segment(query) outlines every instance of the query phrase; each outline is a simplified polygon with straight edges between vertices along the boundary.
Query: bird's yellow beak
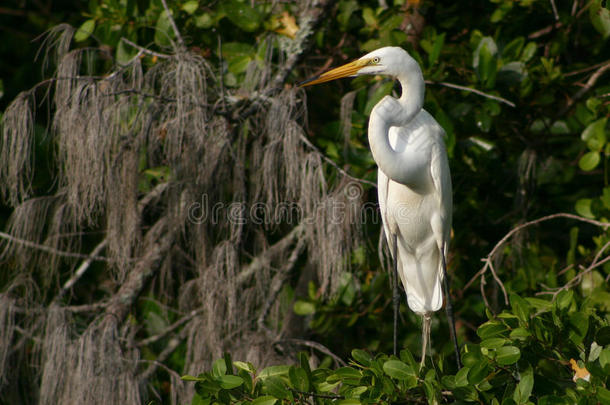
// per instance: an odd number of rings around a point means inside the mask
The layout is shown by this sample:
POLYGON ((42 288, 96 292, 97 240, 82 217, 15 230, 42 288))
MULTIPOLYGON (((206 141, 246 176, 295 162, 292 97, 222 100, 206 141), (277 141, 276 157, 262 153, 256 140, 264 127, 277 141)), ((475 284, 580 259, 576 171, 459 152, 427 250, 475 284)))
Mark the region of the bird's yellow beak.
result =
POLYGON ((351 76, 355 76, 359 70, 368 65, 372 63, 372 59, 359 59, 328 71, 310 78, 302 82, 298 83, 298 87, 304 87, 308 86, 322 83, 345 77, 351 76))

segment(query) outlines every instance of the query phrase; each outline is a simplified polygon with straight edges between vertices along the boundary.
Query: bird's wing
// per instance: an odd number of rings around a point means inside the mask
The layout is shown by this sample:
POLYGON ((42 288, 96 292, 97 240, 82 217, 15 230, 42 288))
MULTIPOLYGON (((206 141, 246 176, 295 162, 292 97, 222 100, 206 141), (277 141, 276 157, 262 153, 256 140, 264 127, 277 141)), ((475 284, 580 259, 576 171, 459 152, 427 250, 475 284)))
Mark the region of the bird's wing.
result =
POLYGON ((445 255, 447 254, 452 218, 452 189, 449 165, 445 146, 443 140, 444 131, 439 127, 438 140, 431 146, 430 172, 433 183, 438 204, 438 211, 432 215, 431 222, 431 226, 440 250, 444 248, 445 255))

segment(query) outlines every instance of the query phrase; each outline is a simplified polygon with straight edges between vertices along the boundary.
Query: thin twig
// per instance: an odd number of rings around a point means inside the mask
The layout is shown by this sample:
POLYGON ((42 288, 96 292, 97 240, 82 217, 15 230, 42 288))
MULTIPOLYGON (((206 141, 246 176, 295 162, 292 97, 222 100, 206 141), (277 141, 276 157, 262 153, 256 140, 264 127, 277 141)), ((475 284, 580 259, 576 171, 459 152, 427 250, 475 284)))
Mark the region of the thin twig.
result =
POLYGON ((610 70, 610 60, 597 69, 591 76, 584 86, 574 94, 574 96, 569 99, 565 106, 558 114, 558 116, 562 116, 570 110, 578 100, 594 86, 597 81, 606 71, 610 70))
POLYGON ((555 0, 550 0, 550 2, 554 16, 555 20, 558 21, 559 21, 559 17, 557 8, 555 2, 555 0))
POLYGON ((135 43, 124 37, 122 37, 121 40, 122 41, 134 48, 138 49, 140 53, 144 53, 159 58, 166 59, 170 59, 173 57, 172 56, 150 50, 135 43))
POLYGON ((114 260, 112 259, 101 256, 83 254, 64 251, 59 250, 51 247, 15 237, 9 234, 0 231, 0 238, 8 240, 8 241, 22 245, 26 247, 35 249, 49 253, 58 256, 68 257, 81 259, 110 262, 114 260))
POLYGON ((483 97, 495 100, 513 107, 517 106, 513 102, 501 97, 489 94, 479 90, 451 83, 445 82, 437 82, 426 80, 425 82, 426 84, 439 85, 451 88, 469 92, 479 95, 483 97))
POLYGON ((55 300, 61 299, 72 287, 84 274, 90 266, 93 261, 93 257, 96 257, 106 246, 108 242, 107 239, 104 239, 95 247, 91 253, 89 258, 82 262, 81 264, 74 273, 73 276, 68 279, 61 288, 56 297, 55 300))
POLYGON ((185 49, 185 45, 180 32, 172 16, 169 8, 167 4, 166 0, 161 0, 166 13, 168 19, 176 36, 179 45, 181 49, 179 50, 183 51, 185 49))
POLYGON ((369 185, 377 189, 377 184, 365 179, 361 179, 353 176, 348 173, 340 167, 333 161, 325 155, 312 143, 303 135, 301 133, 300 138, 304 143, 318 154, 324 160, 338 171, 344 176, 354 181, 369 185))
POLYGON ((155 335, 142 340, 137 343, 137 346, 145 346, 155 342, 161 339, 190 320, 194 317, 203 312, 202 308, 193 310, 186 315, 175 322, 168 326, 159 333, 155 335))
POLYGON ((605 257, 601 262, 599 259, 604 251, 610 246, 610 242, 607 242, 596 254, 593 260, 589 266, 575 276, 563 286, 552 291, 539 292, 536 295, 552 294, 554 300, 561 291, 567 290, 579 284, 582 280, 585 275, 589 273, 596 268, 604 264, 610 260, 610 256, 605 257))
POLYGON ((346 362, 339 357, 335 354, 330 351, 327 347, 317 342, 306 340, 301 339, 297 339, 291 338, 293 339, 285 339, 274 342, 274 344, 289 343, 309 347, 319 351, 324 354, 330 356, 338 365, 343 366, 347 366, 346 362))
POLYGON ((286 262, 276 274, 271 282, 271 285, 269 290, 267 299, 263 305, 259 316, 257 320, 257 326, 259 330, 268 331, 265 325, 266 319, 281 290, 288 279, 291 272, 299 256, 305 247, 305 238, 298 238, 296 245, 286 262))
POLYGON ((179 334, 171 339, 163 350, 144 372, 139 376, 141 381, 145 381, 152 376, 159 366, 165 368, 167 367, 162 363, 168 359, 171 355, 178 347, 181 344, 185 337, 185 328, 179 334))
POLYGON ((491 271, 494 278, 501 287, 504 293, 506 303, 508 304, 508 298, 504 287, 491 264, 493 259, 505 242, 509 239, 516 233, 525 228, 546 221, 559 218, 565 218, 572 219, 591 224, 606 229, 610 227, 610 223, 606 222, 602 222, 567 213, 558 213, 539 218, 520 225, 514 228, 505 235, 493 248, 487 256, 481 260, 486 264, 468 281, 462 290, 462 293, 472 285, 476 279, 481 278, 481 282, 484 282, 484 275, 488 269, 491 271))
POLYGON ((301 238, 304 230, 304 224, 299 224, 292 229, 287 235, 271 246, 267 248, 259 255, 253 258, 247 267, 237 275, 236 280, 237 286, 246 283, 255 274, 263 268, 275 257, 281 253, 291 245, 295 239, 301 238))

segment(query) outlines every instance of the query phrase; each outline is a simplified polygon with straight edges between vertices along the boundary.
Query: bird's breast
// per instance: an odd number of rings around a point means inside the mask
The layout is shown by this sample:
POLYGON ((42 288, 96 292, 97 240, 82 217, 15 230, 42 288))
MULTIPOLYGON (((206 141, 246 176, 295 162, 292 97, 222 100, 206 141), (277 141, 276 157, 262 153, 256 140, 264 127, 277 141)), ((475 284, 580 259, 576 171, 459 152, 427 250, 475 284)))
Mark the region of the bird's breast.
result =
POLYGON ((430 219, 435 210, 438 210, 438 205, 431 194, 419 193, 404 185, 388 180, 387 176, 380 170, 378 174, 380 187, 379 194, 380 208, 386 231, 392 234, 400 234, 402 240, 406 248, 414 253, 417 248, 425 245, 433 236, 430 219))

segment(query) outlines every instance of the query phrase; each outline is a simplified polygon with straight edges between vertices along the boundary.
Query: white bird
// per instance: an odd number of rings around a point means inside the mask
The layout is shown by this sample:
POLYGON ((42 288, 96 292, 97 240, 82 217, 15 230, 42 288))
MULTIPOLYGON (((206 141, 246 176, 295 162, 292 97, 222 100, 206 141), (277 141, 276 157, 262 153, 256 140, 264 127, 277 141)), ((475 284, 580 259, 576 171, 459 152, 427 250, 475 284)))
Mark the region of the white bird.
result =
MULTIPOLYGON (((446 272, 445 259, 448 249, 452 219, 452 190, 448 160, 443 138, 444 130, 428 112, 423 109, 425 87, 423 75, 419 65, 406 51, 398 47, 384 47, 371 52, 356 60, 302 82, 299 86, 309 86, 348 76, 373 75, 388 75, 398 80, 402 88, 401 97, 397 99, 386 95, 371 111, 368 128, 368 136, 371 152, 378 166, 378 197, 385 235, 399 276, 405 291, 409 308, 423 317, 422 338, 422 366, 424 362, 429 339, 431 313, 440 309, 443 303, 442 284, 446 272)), ((395 329, 397 320, 395 307, 395 329)), ((396 334, 394 345, 396 352, 396 334)))

